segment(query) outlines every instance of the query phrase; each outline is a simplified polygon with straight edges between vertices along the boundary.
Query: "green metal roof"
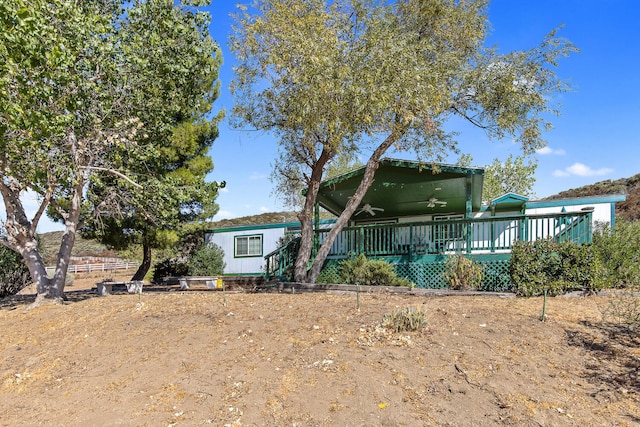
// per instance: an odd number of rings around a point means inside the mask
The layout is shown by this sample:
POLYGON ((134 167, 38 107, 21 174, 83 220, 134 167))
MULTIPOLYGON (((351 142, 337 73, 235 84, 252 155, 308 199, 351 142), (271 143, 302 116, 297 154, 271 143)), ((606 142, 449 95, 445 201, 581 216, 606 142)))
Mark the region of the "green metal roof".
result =
POLYGON ((491 201, 489 208, 496 211, 519 211, 523 210, 526 204, 529 200, 528 197, 522 196, 515 193, 508 193, 491 201))
MULTIPOLYGON (((373 213, 356 211, 352 220, 386 219, 410 216, 456 214, 465 213, 467 196, 467 189, 469 189, 473 211, 479 211, 481 204, 484 169, 478 168, 468 168, 439 164, 428 164, 412 161, 389 159, 382 159, 374 176, 374 181, 362 200, 360 208, 367 204, 374 208, 373 213)), ((365 167, 322 182, 319 190, 318 201, 322 207, 336 215, 343 211, 350 197, 352 197, 361 181, 365 167)))

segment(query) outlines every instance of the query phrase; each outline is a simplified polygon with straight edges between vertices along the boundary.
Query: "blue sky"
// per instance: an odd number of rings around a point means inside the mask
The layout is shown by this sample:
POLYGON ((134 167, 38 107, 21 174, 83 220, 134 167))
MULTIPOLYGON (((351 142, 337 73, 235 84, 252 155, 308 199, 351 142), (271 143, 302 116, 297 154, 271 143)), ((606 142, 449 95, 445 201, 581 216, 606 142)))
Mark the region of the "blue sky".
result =
MULTIPOLYGON (((489 16, 493 30, 486 44, 498 46, 502 52, 533 48, 554 28, 564 25, 559 35, 572 41, 582 51, 560 61, 558 74, 574 88, 555 100, 563 105, 561 117, 553 117, 554 129, 544 135, 549 144, 546 150, 538 154, 537 182, 534 191, 539 198, 565 190, 603 180, 629 177, 640 172, 640 0, 495 0, 490 3, 489 16)), ((277 155, 276 140, 264 133, 231 129, 226 119, 220 126, 220 134, 210 153, 216 166, 208 179, 227 182, 227 186, 218 197, 219 211, 214 220, 286 210, 272 194, 272 186, 269 177, 272 164, 277 155)), ((236 1, 213 0, 208 9, 212 16, 210 33, 222 48, 224 61, 220 74, 222 86, 221 95, 214 105, 214 111, 231 110, 233 103, 228 87, 233 77, 234 59, 227 46, 232 22, 229 14, 235 11, 236 1)), ((519 154, 518 146, 510 142, 491 142, 479 131, 457 121, 448 125, 461 133, 458 138, 460 148, 473 156, 475 166, 486 166, 495 158, 505 159, 509 154, 519 154)), ((62 228, 43 218, 39 228, 40 233, 62 228)))
MULTIPOLYGON (((492 29, 487 45, 497 45, 502 52, 532 48, 537 45, 550 30, 564 24, 559 35, 571 41, 582 51, 560 61, 558 74, 572 85, 572 91, 562 95, 554 100, 563 105, 560 117, 553 117, 554 129, 544 135, 548 143, 547 149, 537 155, 539 163, 536 175, 535 196, 543 197, 565 190, 603 180, 627 177, 640 173, 640 4, 638 0, 495 0, 490 3, 489 13, 492 29)), ((211 151, 215 167, 210 179, 227 181, 227 187, 218 198, 220 209, 214 220, 285 210, 273 195, 269 176, 277 151, 276 141, 265 133, 241 131, 231 128, 226 121, 220 125, 220 134, 211 151)), ((232 21, 229 16, 235 9, 236 1, 214 1, 208 9, 212 16, 211 34, 223 50, 224 63, 220 75, 223 90, 214 108, 230 111, 234 102, 227 88, 232 80, 234 59, 228 48, 227 41, 232 21)), ((510 153, 519 154, 518 146, 510 142, 490 142, 481 131, 470 128, 461 122, 452 122, 450 127, 461 132, 458 138, 460 148, 473 156, 475 166, 484 166, 496 158, 505 159, 510 153)))

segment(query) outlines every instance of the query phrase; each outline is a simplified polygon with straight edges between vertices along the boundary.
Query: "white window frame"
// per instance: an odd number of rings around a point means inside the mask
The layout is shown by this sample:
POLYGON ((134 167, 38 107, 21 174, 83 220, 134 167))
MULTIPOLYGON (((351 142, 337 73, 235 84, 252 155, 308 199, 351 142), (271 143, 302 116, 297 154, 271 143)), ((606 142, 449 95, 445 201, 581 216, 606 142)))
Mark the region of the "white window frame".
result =
POLYGON ((234 257, 238 258, 255 257, 261 257, 263 254, 263 234, 254 234, 252 235, 240 235, 234 237, 234 257), (246 253, 239 253, 239 248, 238 241, 240 240, 246 240, 246 253), (259 240, 259 251, 250 252, 255 248, 255 244, 252 247, 251 242, 253 238, 259 240))

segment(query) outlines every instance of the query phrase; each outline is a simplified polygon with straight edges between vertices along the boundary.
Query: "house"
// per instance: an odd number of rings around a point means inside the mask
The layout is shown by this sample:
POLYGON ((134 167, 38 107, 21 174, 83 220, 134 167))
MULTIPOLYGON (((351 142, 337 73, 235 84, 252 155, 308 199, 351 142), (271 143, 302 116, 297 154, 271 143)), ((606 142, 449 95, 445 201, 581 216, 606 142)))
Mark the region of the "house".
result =
MULTIPOLYGON (((299 234, 301 224, 297 222, 283 222, 266 224, 215 228, 207 231, 205 237, 207 244, 216 244, 224 250, 225 276, 262 276, 266 273, 265 255, 273 251, 286 242, 286 236, 299 234)), ((330 220, 323 220, 320 224, 327 225, 334 222, 330 220)))
MULTIPOLYGON (((464 254, 486 267, 483 288, 493 290, 507 289, 510 282, 508 271, 511 248, 516 241, 532 241, 548 238, 558 241, 571 241, 579 244, 591 242, 594 225, 598 222, 614 223, 614 203, 626 200, 624 195, 545 201, 532 201, 520 195, 509 193, 491 201, 482 201, 483 169, 438 164, 431 165, 413 161, 382 159, 371 186, 349 222, 333 243, 324 268, 337 270, 340 260, 362 253, 371 258, 382 258, 392 263, 398 275, 408 278, 420 287, 437 288, 446 287, 443 277, 447 256, 458 253, 464 254)), ((268 277, 286 280, 297 252, 296 239, 285 242, 284 235, 294 235, 299 224, 291 223, 231 230, 211 230, 210 240, 225 249, 228 274, 240 274, 266 272, 268 277)), ((317 200, 318 206, 337 216, 341 213, 361 182, 364 168, 325 181, 321 184, 317 200)), ((324 241, 332 222, 316 223, 317 246, 324 241)))

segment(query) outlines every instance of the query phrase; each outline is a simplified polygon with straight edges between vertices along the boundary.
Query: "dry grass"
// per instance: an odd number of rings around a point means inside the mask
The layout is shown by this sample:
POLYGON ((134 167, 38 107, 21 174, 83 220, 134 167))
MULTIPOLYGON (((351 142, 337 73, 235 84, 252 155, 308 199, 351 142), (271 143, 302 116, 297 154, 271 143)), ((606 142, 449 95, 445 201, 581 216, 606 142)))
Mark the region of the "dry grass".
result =
POLYGON ((355 294, 228 294, 226 307, 221 292, 143 292, 140 305, 136 295, 97 296, 75 284, 68 304, 26 310, 27 296, 1 308, 0 387, 2 425, 181 425, 260 426, 264 425, 333 426, 403 425, 408 426, 546 425, 561 426, 632 426, 640 422, 639 396, 640 338, 603 323, 598 305, 607 301, 600 297, 548 299, 547 322, 539 322, 542 299, 506 299, 479 297, 424 298, 383 294, 361 294, 361 310, 356 309, 355 294), (385 314, 413 306, 427 314, 427 327, 417 332, 392 332, 381 326, 385 314))

